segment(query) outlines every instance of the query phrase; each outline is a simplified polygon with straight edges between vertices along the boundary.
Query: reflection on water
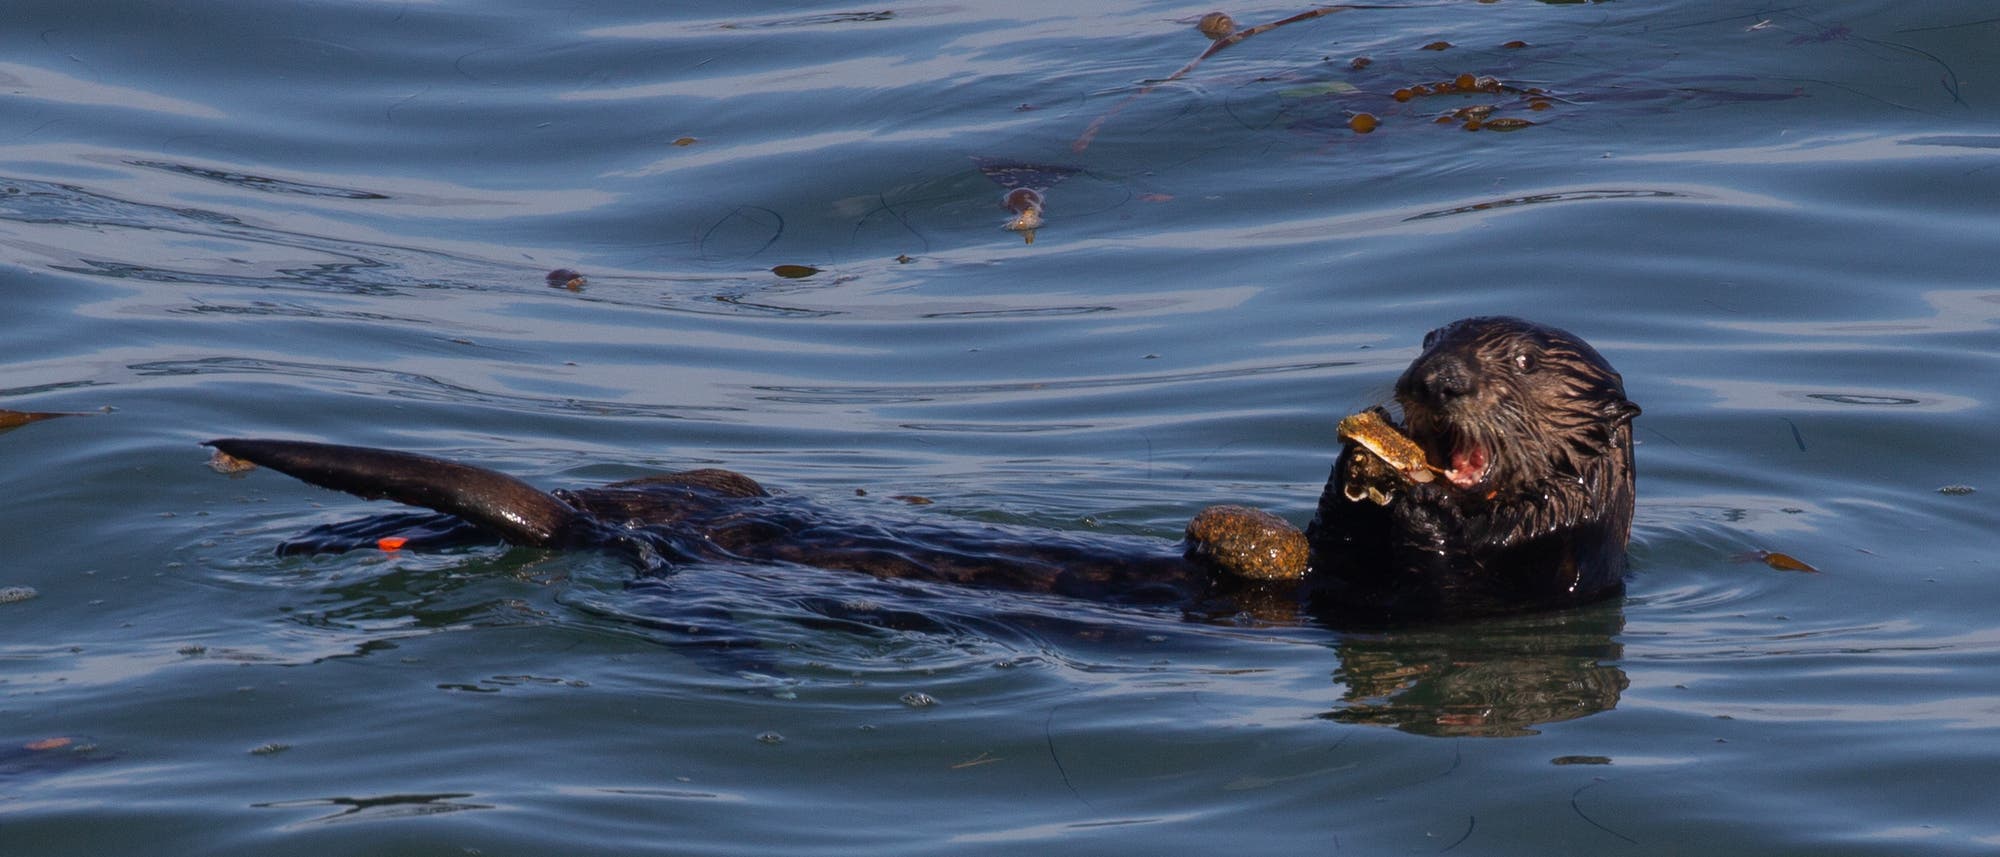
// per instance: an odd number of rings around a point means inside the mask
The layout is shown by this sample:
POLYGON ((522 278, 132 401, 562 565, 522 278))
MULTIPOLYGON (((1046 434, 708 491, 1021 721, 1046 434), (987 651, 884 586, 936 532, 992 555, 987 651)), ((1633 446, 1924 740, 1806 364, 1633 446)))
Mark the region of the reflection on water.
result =
MULTIPOLYGON (((590 625, 598 631, 647 640, 688 657, 716 674, 766 681, 922 669, 943 675, 1048 656, 1082 672, 1129 671, 1117 662, 1168 645, 1206 646, 1259 627, 1324 649, 1338 662, 1331 676, 1340 689, 1337 706, 1320 717, 1339 723, 1386 726, 1414 734, 1448 737, 1513 737, 1538 734, 1536 727, 1615 709, 1628 681, 1621 669, 1623 610, 1616 602, 1585 609, 1463 625, 1362 633, 1284 631, 1296 621, 1295 607, 1191 623, 1172 615, 1052 597, 1024 597, 805 568, 691 567, 669 576, 620 582, 616 563, 513 549, 495 559, 436 557, 330 586, 292 619, 320 631, 344 629, 364 637, 405 628, 439 630, 526 624, 590 625), (495 577, 557 588, 561 608, 536 607, 480 581, 495 577)), ((569 683, 568 679, 514 676, 451 688, 492 693, 526 683, 569 683)))
POLYGON ((2000 291, 1979 290, 1935 290, 1922 293, 1919 297, 1933 309, 1932 315, 1901 318, 1878 318, 1861 321, 1818 320, 1777 322, 1769 321, 1730 321, 1721 323, 1722 328, 1788 337, 1824 336, 1841 337, 1872 337, 1983 332, 1992 330, 2000 320, 2000 291))
MULTIPOLYGON (((1860 389, 1834 390, 1801 388, 1794 384, 1747 380, 1676 378, 1674 382, 1705 390, 1715 396, 1713 407, 1734 410, 1778 411, 1808 414, 1856 407, 1897 409, 1939 414, 1970 410, 1982 406, 1982 401, 1970 396, 1905 389, 1860 389)), ((1788 347, 1797 351, 1811 351, 1804 346, 1795 343, 1788 347)))
POLYGON ((1665 190, 1625 189, 1579 189, 1548 192, 1468 204, 1410 215, 1407 221, 1420 221, 1469 213, 1491 211, 1516 206, 1603 200, 1636 200, 1707 199, 1709 195, 1665 190))
POLYGON ((127 368, 138 374, 174 377, 217 375, 276 375, 325 383, 327 389, 350 389, 398 399, 504 407, 517 412, 542 412, 680 420, 712 420, 744 409, 725 405, 668 405, 563 397, 515 395, 450 383, 431 376, 376 368, 242 358, 209 358, 191 361, 162 361, 134 364, 127 368))
POLYGON ((1543 616, 1484 623, 1478 629, 1454 628, 1343 636, 1336 648, 1341 664, 1334 677, 1343 684, 1342 706, 1322 716, 1338 722, 1388 726, 1416 734, 1446 737, 1510 737, 1537 734, 1536 726, 1584 717, 1614 709, 1629 681, 1617 663, 1625 654, 1617 638, 1624 626, 1622 608, 1614 604, 1543 616))
POLYGON ((215 107, 160 95, 139 89, 85 80, 42 68, 13 62, 0 62, 0 88, 5 88, 8 95, 78 105, 154 111, 195 118, 226 119, 228 115, 215 107))

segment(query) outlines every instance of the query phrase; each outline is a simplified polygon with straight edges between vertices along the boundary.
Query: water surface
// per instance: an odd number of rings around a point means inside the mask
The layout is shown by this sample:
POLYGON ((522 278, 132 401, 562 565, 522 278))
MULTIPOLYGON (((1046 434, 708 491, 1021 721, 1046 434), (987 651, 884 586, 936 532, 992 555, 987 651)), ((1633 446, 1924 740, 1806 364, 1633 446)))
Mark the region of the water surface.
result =
MULTIPOLYGON (((1446 3, 1345 11, 1259 33, 1166 80, 1205 50, 1197 6, 1119 2, 885 6, 414 2, 123 4, 116 8, 16 0, 0 22, 0 409, 82 413, 0 433, 3 545, 0 686, 0 823, 9 853, 391 854, 1144 853, 1992 853, 2000 630, 1993 618, 1994 419, 2000 172, 1993 12, 1983 3, 1446 3), (887 583, 794 568, 700 567, 642 583, 611 557, 515 550, 277 558, 287 535, 382 508, 260 472, 233 479, 208 470, 201 438, 274 435, 415 449, 496 467, 553 488, 721 463, 787 490, 890 519, 994 521, 1173 538, 1200 505, 1237 501, 1308 519, 1343 415, 1383 399, 1426 329, 1482 312, 1519 314, 1578 331, 1620 368, 1640 405, 1640 505, 1628 598, 1573 613, 1366 634, 887 583), (1048 220, 1032 240, 1000 228, 1005 184, 1043 188, 1048 220), (1503 132, 1436 118, 1485 103, 1534 125, 1503 132), (1504 92, 1392 97, 1463 74, 1496 77, 1504 92), (1753 557, 1772 550, 1819 571, 1779 571, 1753 557), (580 288, 550 287, 556 267, 584 273, 580 288)), ((1280 20, 1307 7, 1229 8, 1245 25, 1280 20)))

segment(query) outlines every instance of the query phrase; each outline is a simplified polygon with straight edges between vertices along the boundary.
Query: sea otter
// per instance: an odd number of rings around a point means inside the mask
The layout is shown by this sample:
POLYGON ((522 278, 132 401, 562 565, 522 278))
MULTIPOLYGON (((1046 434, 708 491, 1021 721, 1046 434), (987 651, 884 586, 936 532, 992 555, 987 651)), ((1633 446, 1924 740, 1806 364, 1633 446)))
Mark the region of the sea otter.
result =
POLYGON ((1582 603, 1621 592, 1634 499, 1631 421, 1640 410, 1625 397, 1621 377, 1589 344, 1564 331, 1510 317, 1462 319, 1431 332, 1394 389, 1405 430, 1444 478, 1363 488, 1361 481, 1378 479, 1354 442, 1342 448, 1309 528, 1302 534, 1274 516, 1229 506, 1198 514, 1184 541, 971 524, 907 516, 891 521, 862 521, 798 497, 774 494, 743 474, 710 468, 548 493, 503 473, 419 454, 289 440, 220 439, 207 442, 222 453, 331 489, 433 509, 325 526, 279 548, 286 553, 337 551, 384 542, 410 548, 483 540, 554 549, 593 548, 618 552, 649 573, 703 561, 783 563, 1020 591, 1045 592, 1119 603, 1172 604, 1203 615, 1296 610, 1346 625, 1474 616, 1582 603))

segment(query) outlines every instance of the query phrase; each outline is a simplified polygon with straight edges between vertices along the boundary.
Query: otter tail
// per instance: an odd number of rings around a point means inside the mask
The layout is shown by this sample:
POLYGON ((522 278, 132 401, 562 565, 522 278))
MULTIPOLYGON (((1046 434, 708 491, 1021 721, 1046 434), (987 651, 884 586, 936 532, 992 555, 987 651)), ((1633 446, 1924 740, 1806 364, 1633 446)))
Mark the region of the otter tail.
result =
POLYGON ((232 457, 276 470, 317 486, 346 492, 368 499, 386 499, 448 513, 519 545, 556 548, 586 516, 560 499, 515 478, 498 472, 424 455, 371 448, 285 440, 227 438, 204 443, 232 457))

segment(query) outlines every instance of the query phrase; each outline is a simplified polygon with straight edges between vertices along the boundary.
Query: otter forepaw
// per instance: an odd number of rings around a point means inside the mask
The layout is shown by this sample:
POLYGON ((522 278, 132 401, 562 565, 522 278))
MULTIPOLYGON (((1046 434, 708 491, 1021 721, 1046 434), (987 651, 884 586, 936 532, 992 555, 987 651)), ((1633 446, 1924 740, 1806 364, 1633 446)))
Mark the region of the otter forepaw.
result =
POLYGON ((1463 514, 1457 493, 1438 483, 1411 484, 1390 508, 1397 527, 1413 541, 1438 549, 1447 548, 1454 543, 1456 534, 1464 531, 1463 514))

